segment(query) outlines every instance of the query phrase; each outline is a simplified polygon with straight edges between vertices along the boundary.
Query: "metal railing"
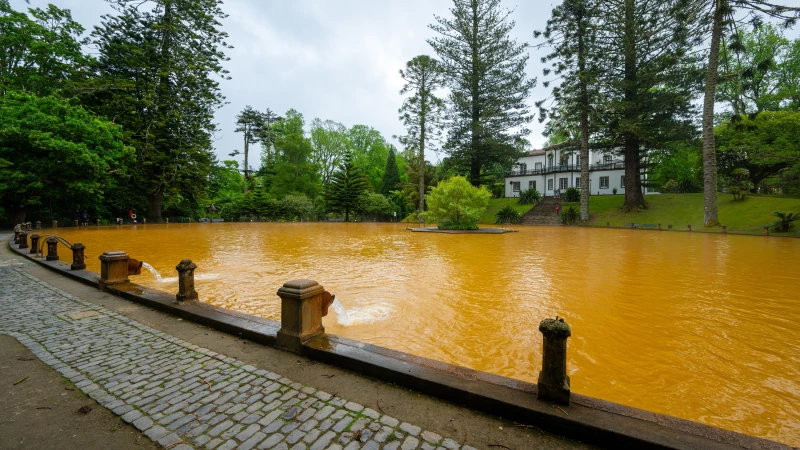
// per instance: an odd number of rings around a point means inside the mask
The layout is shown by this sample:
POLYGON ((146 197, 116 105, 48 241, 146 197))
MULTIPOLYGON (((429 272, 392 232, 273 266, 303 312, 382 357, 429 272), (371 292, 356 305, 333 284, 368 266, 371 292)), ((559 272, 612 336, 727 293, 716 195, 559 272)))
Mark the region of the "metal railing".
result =
MULTIPOLYGON (((582 165, 580 164, 572 164, 568 165, 560 165, 544 167, 537 169, 533 169, 522 171, 515 171, 505 172, 505 177, 525 176, 534 175, 541 175, 562 172, 580 172, 582 165)), ((589 171, 616 170, 624 169, 625 166, 624 162, 614 162, 610 163, 603 163, 593 164, 589 166, 589 171)))

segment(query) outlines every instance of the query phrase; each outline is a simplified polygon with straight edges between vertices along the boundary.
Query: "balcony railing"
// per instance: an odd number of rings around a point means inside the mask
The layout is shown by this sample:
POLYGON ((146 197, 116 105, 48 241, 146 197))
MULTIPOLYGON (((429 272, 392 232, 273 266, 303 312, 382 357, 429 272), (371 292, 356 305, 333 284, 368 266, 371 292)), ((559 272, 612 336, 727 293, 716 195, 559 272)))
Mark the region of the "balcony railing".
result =
MULTIPOLYGON (((570 165, 560 165, 545 167, 538 169, 533 169, 522 171, 511 171, 505 173, 505 177, 510 177, 548 174, 560 172, 579 172, 581 169, 581 164, 572 164, 570 165)), ((611 163, 602 163, 592 164, 588 167, 590 171, 616 170, 620 169, 624 169, 624 162, 613 162, 611 163)))

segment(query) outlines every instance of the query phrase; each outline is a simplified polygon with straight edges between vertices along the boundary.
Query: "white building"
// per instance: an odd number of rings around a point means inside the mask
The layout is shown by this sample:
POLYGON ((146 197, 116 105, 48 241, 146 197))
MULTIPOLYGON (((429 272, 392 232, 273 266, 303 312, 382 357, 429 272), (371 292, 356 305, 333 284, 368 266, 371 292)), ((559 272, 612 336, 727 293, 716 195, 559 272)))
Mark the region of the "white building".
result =
MULTIPOLYGON (((505 197, 518 197, 521 191, 535 187, 543 196, 553 196, 558 189, 563 194, 568 187, 580 188, 580 176, 581 168, 580 151, 573 146, 566 146, 557 144, 540 150, 532 150, 519 159, 512 171, 505 174, 505 197)), ((619 150, 612 153, 604 149, 590 149, 589 160, 590 195, 610 195, 614 193, 625 194, 625 182, 624 159, 619 155, 619 150)), ((642 181, 646 180, 647 174, 645 173, 646 161, 642 165, 642 181)), ((643 188, 643 192, 655 192, 650 188, 643 188)))

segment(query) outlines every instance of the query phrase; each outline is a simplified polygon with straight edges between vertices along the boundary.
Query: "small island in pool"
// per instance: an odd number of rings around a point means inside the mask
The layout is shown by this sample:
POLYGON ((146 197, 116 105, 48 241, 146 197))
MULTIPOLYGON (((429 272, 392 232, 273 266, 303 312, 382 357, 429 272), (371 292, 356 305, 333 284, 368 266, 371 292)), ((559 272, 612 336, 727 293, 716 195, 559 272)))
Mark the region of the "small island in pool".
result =
POLYGON ((498 228, 481 228, 472 230, 442 229, 438 227, 421 227, 419 228, 406 228, 410 231, 417 232, 443 233, 450 234, 501 234, 506 233, 517 232, 519 230, 498 228))

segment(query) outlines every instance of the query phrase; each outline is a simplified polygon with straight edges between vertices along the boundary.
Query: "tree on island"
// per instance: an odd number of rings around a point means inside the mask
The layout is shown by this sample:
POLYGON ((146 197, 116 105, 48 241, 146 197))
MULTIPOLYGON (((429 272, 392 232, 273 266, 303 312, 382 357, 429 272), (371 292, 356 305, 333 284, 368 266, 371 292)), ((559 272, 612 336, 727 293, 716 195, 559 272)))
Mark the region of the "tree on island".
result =
POLYGON ((438 222, 440 229, 448 229, 469 230, 478 229, 477 222, 488 206, 488 201, 492 194, 484 186, 478 187, 473 186, 467 179, 461 176, 454 176, 448 180, 439 183, 430 193, 427 198, 428 208, 427 216, 428 220, 438 222))
POLYGON ((416 150, 417 156, 418 211, 422 213, 425 209, 425 148, 431 148, 427 145, 440 140, 440 127, 445 103, 439 98, 435 96, 434 91, 442 87, 444 82, 443 75, 440 65, 436 60, 426 55, 420 55, 407 62, 405 70, 400 70, 400 75, 406 82, 399 94, 412 93, 411 97, 405 99, 399 111, 401 114, 400 118, 406 127, 406 135, 399 138, 401 143, 411 150, 416 150))
POLYGON ((463 170, 469 173, 470 182, 475 186, 481 185, 481 171, 497 163, 510 166, 520 154, 517 139, 529 134, 526 124, 532 119, 526 100, 536 80, 527 78, 525 67, 529 57, 527 44, 518 42, 510 37, 515 22, 510 19, 511 11, 500 7, 500 0, 454 0, 454 5, 450 10, 452 17, 435 16, 436 23, 429 27, 440 35, 427 41, 439 57, 450 94, 448 99, 446 152, 463 170))
POLYGON ((720 53, 720 45, 725 31, 735 30, 738 21, 734 18, 739 11, 745 11, 753 26, 759 26, 762 21, 761 14, 783 21, 783 27, 792 27, 800 16, 800 8, 786 6, 765 0, 692 0, 709 13, 711 25, 710 42, 705 79, 705 90, 703 106, 702 127, 704 182, 704 227, 719 226, 717 194, 717 166, 714 136, 714 115, 718 77, 718 68, 720 53))
POLYGON ((345 155, 343 162, 338 171, 334 173, 332 181, 326 194, 327 208, 332 213, 345 213, 345 221, 349 221, 350 214, 359 210, 360 200, 361 194, 370 189, 370 184, 369 180, 355 163, 351 151, 345 155))
POLYGON ((261 137, 264 133, 265 123, 265 118, 264 114, 254 109, 248 104, 241 113, 236 116, 236 122, 237 128, 233 131, 243 133, 244 141, 244 175, 246 180, 250 180, 249 151, 250 144, 254 144, 259 142, 261 137))

